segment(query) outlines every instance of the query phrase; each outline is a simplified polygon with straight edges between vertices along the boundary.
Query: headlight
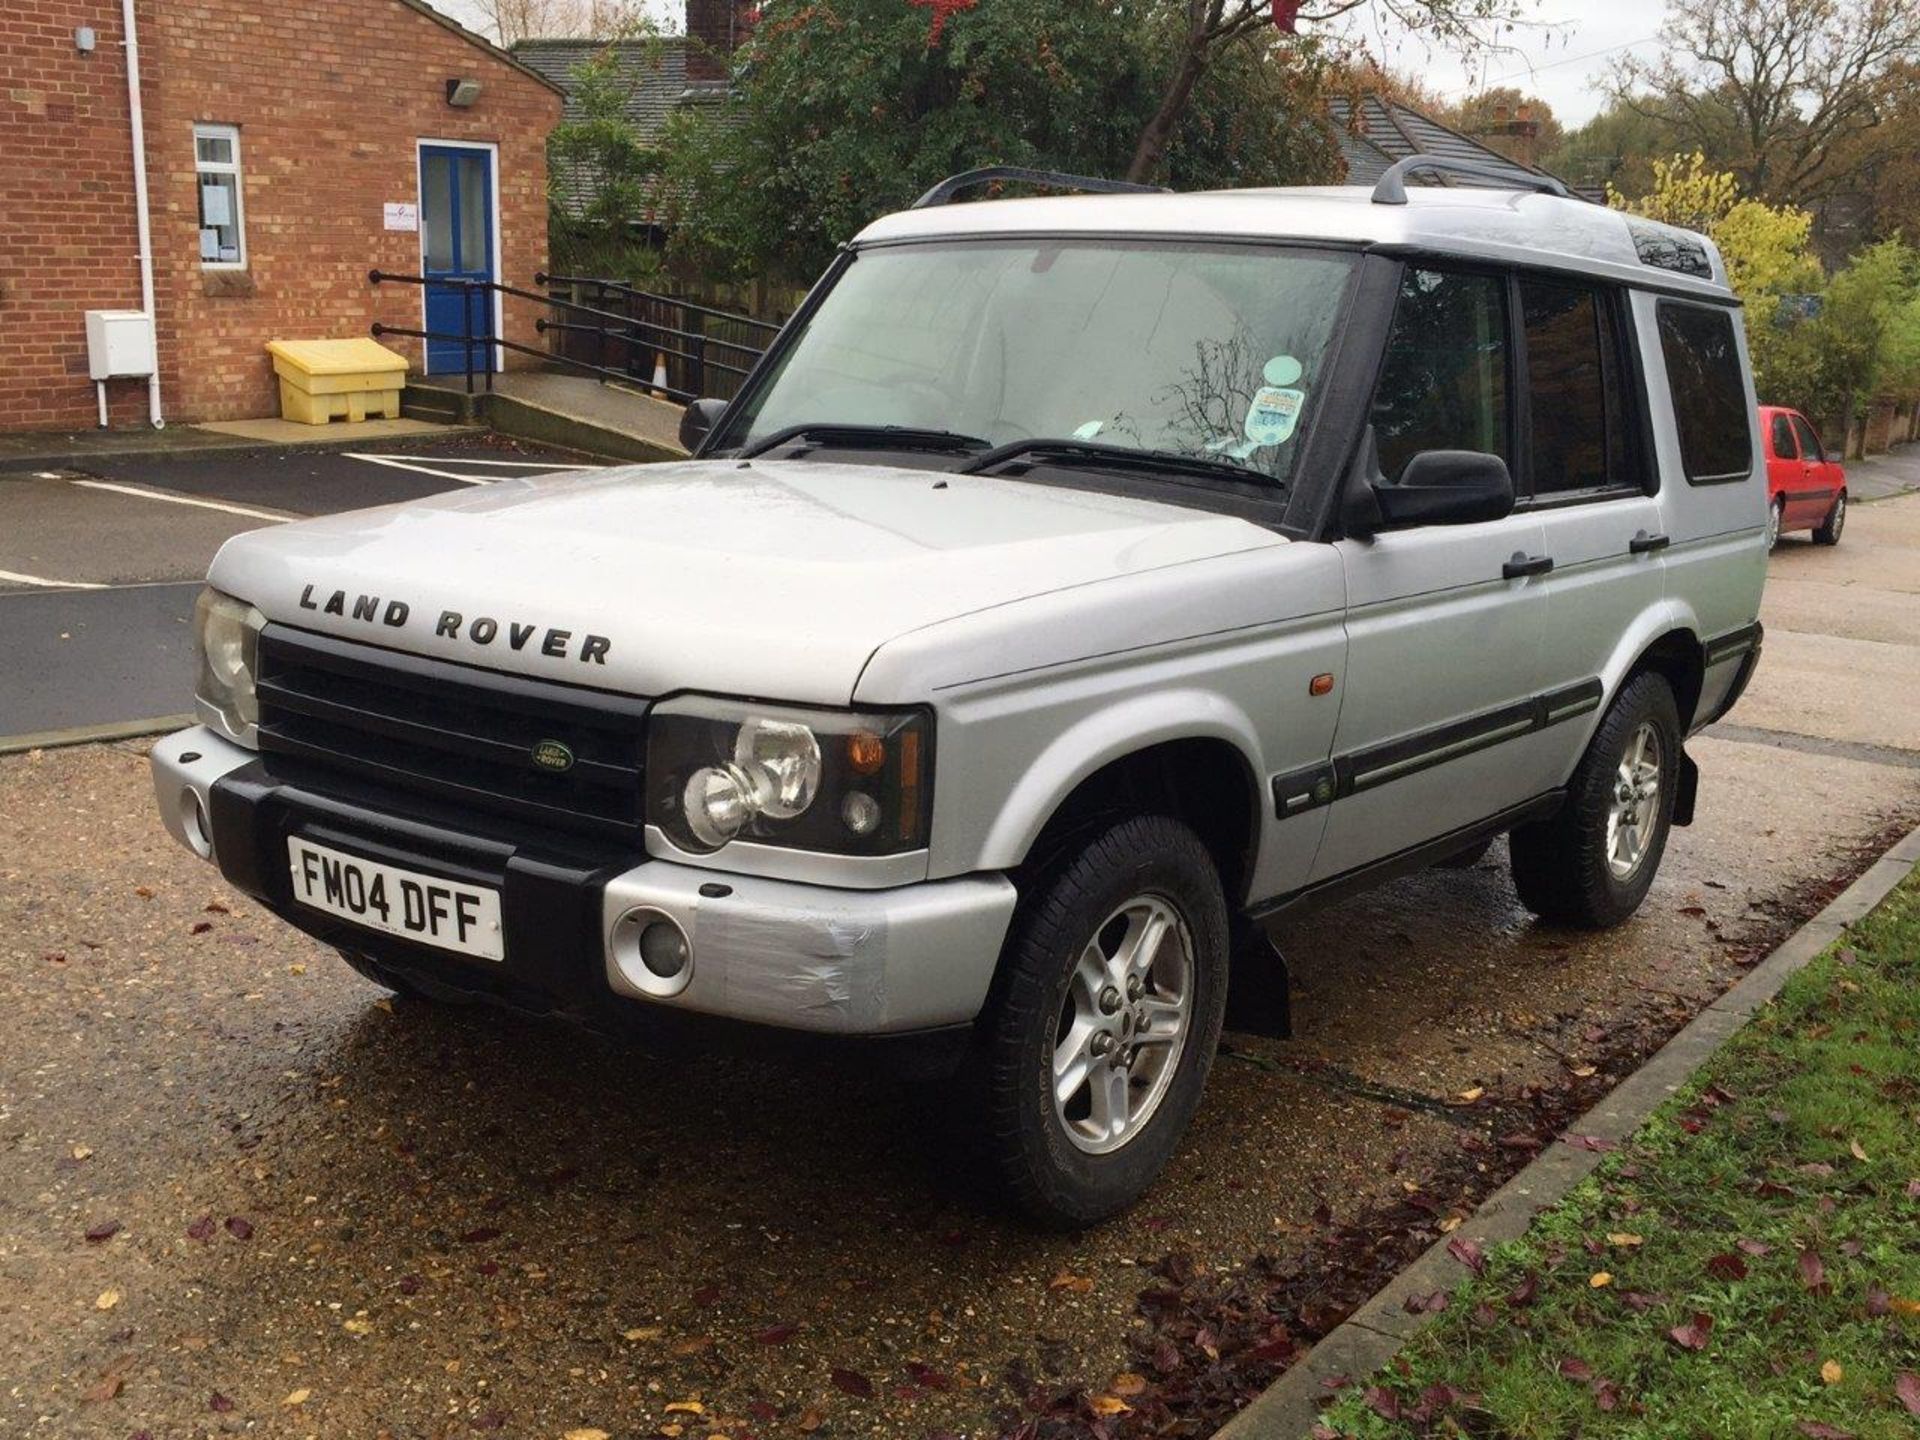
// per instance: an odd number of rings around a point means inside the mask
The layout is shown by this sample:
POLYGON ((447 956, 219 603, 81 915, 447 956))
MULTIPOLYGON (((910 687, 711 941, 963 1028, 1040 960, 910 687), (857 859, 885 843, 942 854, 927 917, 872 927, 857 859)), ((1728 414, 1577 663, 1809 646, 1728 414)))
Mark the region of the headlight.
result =
POLYGON ((196 605, 195 619, 198 672, 195 694, 201 716, 236 741, 250 743, 259 716, 255 685, 258 638, 265 617, 244 603, 210 588, 203 590, 196 605))
POLYGON ((655 705, 648 717, 648 820, 684 850, 709 853, 736 839, 797 849, 855 855, 884 855, 925 848, 926 810, 930 798, 931 720, 924 712, 867 712, 800 709, 702 697, 685 697, 655 705))

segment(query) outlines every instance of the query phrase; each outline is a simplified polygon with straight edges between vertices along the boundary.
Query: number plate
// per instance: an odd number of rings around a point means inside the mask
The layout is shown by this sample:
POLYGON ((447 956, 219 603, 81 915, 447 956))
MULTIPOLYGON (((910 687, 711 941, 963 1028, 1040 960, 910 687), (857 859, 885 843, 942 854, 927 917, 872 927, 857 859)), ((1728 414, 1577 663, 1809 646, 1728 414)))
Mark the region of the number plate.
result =
POLYGON ((365 927, 460 954, 498 961, 504 958, 499 891, 405 870, 349 854, 297 837, 288 838, 293 897, 300 903, 347 919, 365 927))

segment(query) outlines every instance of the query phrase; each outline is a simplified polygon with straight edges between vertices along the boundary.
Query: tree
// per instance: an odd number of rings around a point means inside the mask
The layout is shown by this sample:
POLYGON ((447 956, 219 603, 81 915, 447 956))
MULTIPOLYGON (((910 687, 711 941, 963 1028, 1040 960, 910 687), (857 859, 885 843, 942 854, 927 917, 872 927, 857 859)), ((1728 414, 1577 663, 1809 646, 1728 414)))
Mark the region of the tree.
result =
POLYGON ((1911 0, 1798 0, 1788 8, 1769 0, 1671 0, 1657 61, 1627 57, 1616 64, 1611 86, 1617 103, 1663 121, 1680 148, 1698 149, 1736 176, 1744 192, 1777 202, 1812 205, 1855 180, 1874 149, 1856 144, 1880 126, 1884 108, 1912 78, 1900 62, 1920 53, 1920 7, 1911 0))
POLYGON ((1559 145, 1541 158, 1543 167, 1577 185, 1597 187, 1612 186, 1631 195, 1646 194, 1653 185, 1651 161, 1675 151, 1674 129, 1652 101, 1643 98, 1637 108, 1612 100, 1586 124, 1565 133, 1559 145))
MULTIPOLYGON (((1146 181, 1159 177, 1168 149, 1207 70, 1236 48, 1273 31, 1275 8, 1271 0, 1161 0, 1177 37, 1174 56, 1158 91, 1159 100, 1140 132, 1126 172, 1128 179, 1146 181)), ((1324 0, 1323 4, 1297 12, 1296 22, 1323 22, 1370 5, 1407 28, 1423 31, 1433 40, 1468 50, 1491 44, 1500 26, 1520 17, 1524 0, 1324 0)))
POLYGON ((642 73, 660 63, 660 39, 643 23, 619 45, 609 44, 573 71, 568 80, 573 112, 551 131, 548 142, 551 235, 554 265, 559 272, 631 275, 634 230, 652 216, 658 201, 659 151, 642 141, 628 114, 633 89, 642 73))
POLYGON ((651 26, 643 0, 471 0, 487 28, 503 47, 532 38, 578 38, 609 39, 651 26))
MULTIPOLYGON (((878 214, 900 208, 945 175, 996 162, 1111 176, 1124 170, 1170 69, 1180 64, 1182 36, 1168 29, 1164 0, 940 0, 924 6, 893 0, 771 0, 735 68, 735 100, 676 121, 667 151, 676 264, 810 278, 840 244, 878 214)), ((1323 116, 1324 48, 1315 41, 1281 44, 1269 30, 1215 56, 1166 143, 1162 173, 1185 186, 1272 184, 1337 178, 1337 150, 1323 116)))

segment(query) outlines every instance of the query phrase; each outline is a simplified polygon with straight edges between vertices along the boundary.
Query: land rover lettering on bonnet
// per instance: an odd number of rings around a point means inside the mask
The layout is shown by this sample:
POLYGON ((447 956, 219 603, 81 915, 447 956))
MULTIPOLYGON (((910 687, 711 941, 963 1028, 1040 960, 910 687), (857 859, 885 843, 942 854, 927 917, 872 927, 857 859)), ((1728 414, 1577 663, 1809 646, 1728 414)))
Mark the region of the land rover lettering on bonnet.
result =
POLYGON ((1701 794, 1687 739, 1732 708, 1759 662, 1768 498, 1742 326, 1713 242, 1578 201, 1546 179, 1503 190, 1447 161, 1416 156, 1376 187, 1175 194, 1051 176, 1052 197, 952 203, 985 176, 958 177, 847 246, 733 400, 688 407, 688 460, 515 482, 237 535, 216 556, 198 610, 197 724, 154 747, 156 797, 172 835, 378 985, 421 999, 479 999, 622 1033, 670 1027, 721 1042, 760 1026, 835 1037, 970 1084, 983 1147, 1011 1199, 1045 1224, 1083 1226, 1119 1211, 1153 1183, 1201 1101, 1231 983, 1284 1001, 1286 974, 1261 921, 1424 867, 1460 865, 1503 837, 1519 897, 1546 925, 1600 927, 1628 921, 1701 794))

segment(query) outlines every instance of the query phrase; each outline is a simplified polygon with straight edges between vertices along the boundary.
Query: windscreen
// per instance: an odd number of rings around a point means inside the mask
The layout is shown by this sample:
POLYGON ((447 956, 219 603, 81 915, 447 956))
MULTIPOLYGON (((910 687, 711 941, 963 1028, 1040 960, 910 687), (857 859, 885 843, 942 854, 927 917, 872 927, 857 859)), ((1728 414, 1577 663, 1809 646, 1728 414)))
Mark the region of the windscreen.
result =
POLYGON ((1270 247, 1088 240, 957 241, 869 250, 855 258, 730 425, 725 445, 744 446, 801 423, 889 425, 958 432, 997 445, 1025 439, 1070 439, 1228 461, 1272 478, 1289 479, 1354 262, 1345 255, 1270 247))

